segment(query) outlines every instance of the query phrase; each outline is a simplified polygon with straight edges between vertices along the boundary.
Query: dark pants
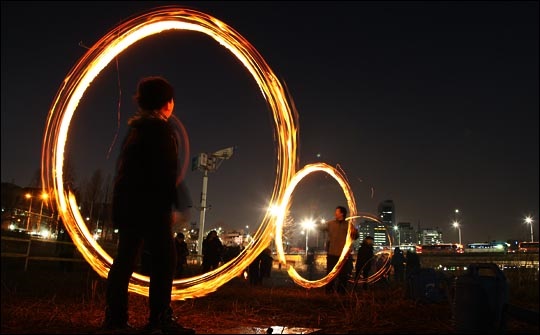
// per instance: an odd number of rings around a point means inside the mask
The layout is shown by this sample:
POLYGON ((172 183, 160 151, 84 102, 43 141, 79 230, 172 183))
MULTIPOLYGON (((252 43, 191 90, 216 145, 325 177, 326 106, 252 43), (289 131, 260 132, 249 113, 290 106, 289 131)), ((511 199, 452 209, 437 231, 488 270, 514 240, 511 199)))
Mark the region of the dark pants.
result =
POLYGON ((106 302, 107 306, 106 317, 114 323, 124 323, 128 321, 128 288, 130 279, 137 265, 142 248, 144 243, 150 255, 151 267, 150 271, 149 300, 150 317, 148 322, 156 322, 170 311, 172 284, 176 262, 176 255, 172 231, 171 230, 172 216, 168 214, 161 217, 154 216, 146 220, 139 219, 135 222, 128 222, 134 227, 146 227, 141 229, 120 229, 117 255, 109 272, 107 280, 106 302))
MULTIPOLYGON (((334 279, 326 285, 326 292, 333 292, 337 285, 337 293, 345 293, 346 291, 348 281, 349 277, 348 260, 346 262, 337 275, 334 279)), ((327 274, 330 273, 337 263, 339 259, 339 256, 331 255, 327 255, 327 274)))

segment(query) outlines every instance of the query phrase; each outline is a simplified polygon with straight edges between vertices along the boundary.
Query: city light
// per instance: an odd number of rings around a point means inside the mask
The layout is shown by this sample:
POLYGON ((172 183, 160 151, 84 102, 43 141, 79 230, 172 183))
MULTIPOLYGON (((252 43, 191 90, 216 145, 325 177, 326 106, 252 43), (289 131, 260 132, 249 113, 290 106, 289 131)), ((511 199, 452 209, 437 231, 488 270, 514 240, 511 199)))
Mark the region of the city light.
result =
POLYGON ((458 229, 459 239, 459 243, 461 246, 462 242, 461 235, 461 230, 460 225, 458 221, 454 221, 453 223, 453 227, 457 228, 458 229))
POLYGON ((534 242, 533 224, 534 221, 531 216, 527 216, 524 221, 525 221, 525 223, 530 225, 530 232, 531 242, 534 242))

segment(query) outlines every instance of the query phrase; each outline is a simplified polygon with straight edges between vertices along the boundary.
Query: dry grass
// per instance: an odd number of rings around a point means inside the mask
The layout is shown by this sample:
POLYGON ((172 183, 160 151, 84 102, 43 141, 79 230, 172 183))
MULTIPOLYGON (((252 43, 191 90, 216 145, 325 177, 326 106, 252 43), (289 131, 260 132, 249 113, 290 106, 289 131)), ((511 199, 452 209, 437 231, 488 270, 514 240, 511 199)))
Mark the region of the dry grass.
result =
MULTIPOLYGON (((345 296, 327 295, 323 289, 308 290, 294 284, 283 270, 274 269, 271 278, 265 279, 262 286, 254 287, 241 278, 236 278, 209 295, 201 298, 173 302, 173 309, 183 325, 194 329, 200 334, 244 333, 253 327, 264 328, 272 326, 300 327, 318 329, 319 333, 334 334, 361 333, 367 334, 438 333, 453 333, 451 302, 425 304, 406 298, 403 287, 392 285, 375 285, 365 292, 359 288, 345 296)), ((53 334, 95 333, 103 318, 105 281, 90 270, 79 270, 65 274, 55 270, 6 270, 2 269, 2 334, 53 334)), ((134 294, 130 294, 130 323, 138 327, 144 326, 148 313, 147 298, 134 294)), ((507 333, 526 334, 538 334, 538 327, 511 319, 507 326, 507 333)))

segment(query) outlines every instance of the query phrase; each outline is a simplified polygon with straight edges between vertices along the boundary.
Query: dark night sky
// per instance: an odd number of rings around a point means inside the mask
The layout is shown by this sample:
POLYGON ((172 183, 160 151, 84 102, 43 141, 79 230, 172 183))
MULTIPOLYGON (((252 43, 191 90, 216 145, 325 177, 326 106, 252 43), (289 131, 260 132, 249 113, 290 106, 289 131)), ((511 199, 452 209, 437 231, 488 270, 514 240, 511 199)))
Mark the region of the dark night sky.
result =
MULTIPOLYGON (((341 166, 349 178, 360 211, 375 213, 380 202, 391 198, 395 203, 396 221, 442 229, 445 241, 457 241, 457 230, 451 227, 455 207, 459 209, 464 243, 492 239, 528 239, 530 229, 522 222, 526 215, 533 215, 536 240, 538 233, 539 175, 538 23, 539 5, 538 1, 452 2, 147 2, 2 2, 2 182, 28 186, 40 164, 45 120, 54 97, 67 73, 86 51, 78 42, 90 46, 120 22, 142 11, 165 4, 176 4, 209 13, 232 27, 253 44, 290 91, 300 115, 300 167, 318 161, 341 166)), ((229 228, 257 227, 263 215, 274 183, 275 157, 271 114, 254 80, 234 57, 211 38, 199 33, 174 31, 140 41, 102 71, 83 97, 73 120, 68 149, 73 161, 77 179, 82 184, 97 168, 111 174, 120 140, 116 142, 110 158, 106 155, 117 131, 121 140, 127 118, 136 110, 131 98, 140 77, 157 74, 166 76, 176 88, 176 114, 189 130, 192 155, 237 145, 236 154, 209 177, 206 228, 219 225, 229 228), (121 83, 121 128, 117 129, 118 76, 121 83)), ((293 216, 298 221, 307 216, 332 218, 335 206, 346 202, 336 182, 321 173, 307 177, 298 187, 293 202, 293 216)), ((203 173, 189 171, 186 180, 195 204, 199 201, 203 173)), ((198 210, 192 209, 192 221, 199 221, 198 210)))

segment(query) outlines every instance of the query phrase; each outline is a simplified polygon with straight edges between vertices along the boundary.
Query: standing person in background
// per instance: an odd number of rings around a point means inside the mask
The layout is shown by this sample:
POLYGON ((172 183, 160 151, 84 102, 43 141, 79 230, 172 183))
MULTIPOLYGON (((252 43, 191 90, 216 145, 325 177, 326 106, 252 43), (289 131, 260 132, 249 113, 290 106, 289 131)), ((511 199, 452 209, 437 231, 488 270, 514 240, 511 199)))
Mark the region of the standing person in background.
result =
POLYGON ((217 234, 217 230, 211 230, 208 234, 204 240, 202 249, 203 255, 203 259, 202 268, 203 272, 207 272, 218 268, 219 264, 222 260, 222 255, 224 248, 217 234))
POLYGON ((409 280, 411 276, 419 272, 421 268, 420 258, 419 257, 415 250, 408 250, 406 254, 406 260, 405 275, 407 280, 409 280))
POLYGON ((149 317, 143 333, 160 333, 193 334, 194 330, 183 327, 177 323, 170 305, 176 257, 172 227, 178 213, 187 209, 188 204, 180 203, 177 185, 179 146, 172 123, 168 121, 174 110, 174 91, 168 81, 161 77, 148 77, 141 80, 138 84, 135 100, 138 106, 138 112, 128 121, 129 129, 121 148, 114 184, 112 206, 112 218, 114 227, 118 229, 119 239, 117 253, 107 277, 105 318, 102 327, 108 331, 128 331, 131 327, 128 322, 128 290, 130 279, 135 269, 144 244, 150 255, 151 261, 149 292, 149 317))
MULTIPOLYGON (((369 273, 371 269, 372 262, 374 254, 374 249, 373 244, 374 240, 372 236, 367 236, 362 242, 361 246, 358 250, 356 262, 355 267, 355 282, 359 279, 360 274, 365 281, 369 277, 369 273)), ((365 289, 369 288, 367 282, 364 282, 363 287, 365 289)))
POLYGON ((189 249, 187 244, 185 241, 185 235, 181 232, 177 232, 175 239, 175 245, 177 257, 177 263, 175 275, 175 278, 181 278, 184 274, 185 267, 187 264, 187 258, 189 254, 189 249))
POLYGON ((405 258, 402 251, 399 247, 395 247, 394 252, 391 259, 391 264, 393 268, 394 274, 394 278, 396 282, 403 282, 404 280, 405 262, 405 258))
MULTIPOLYGON (((335 220, 329 221, 321 226, 321 231, 326 232, 327 234, 326 248, 327 254, 327 261, 326 274, 330 273, 337 263, 345 245, 346 240, 349 227, 349 223, 345 220, 347 213, 346 207, 341 206, 337 206, 335 210, 335 220)), ((336 291, 340 294, 345 294, 348 282, 348 271, 346 267, 348 259, 346 259, 344 265, 338 273, 336 278, 326 285, 325 289, 327 293, 332 293, 336 291)), ((355 239, 359 236, 355 228, 352 233, 352 238, 355 239)), ((350 252, 348 252, 346 257, 350 257, 350 252)))

